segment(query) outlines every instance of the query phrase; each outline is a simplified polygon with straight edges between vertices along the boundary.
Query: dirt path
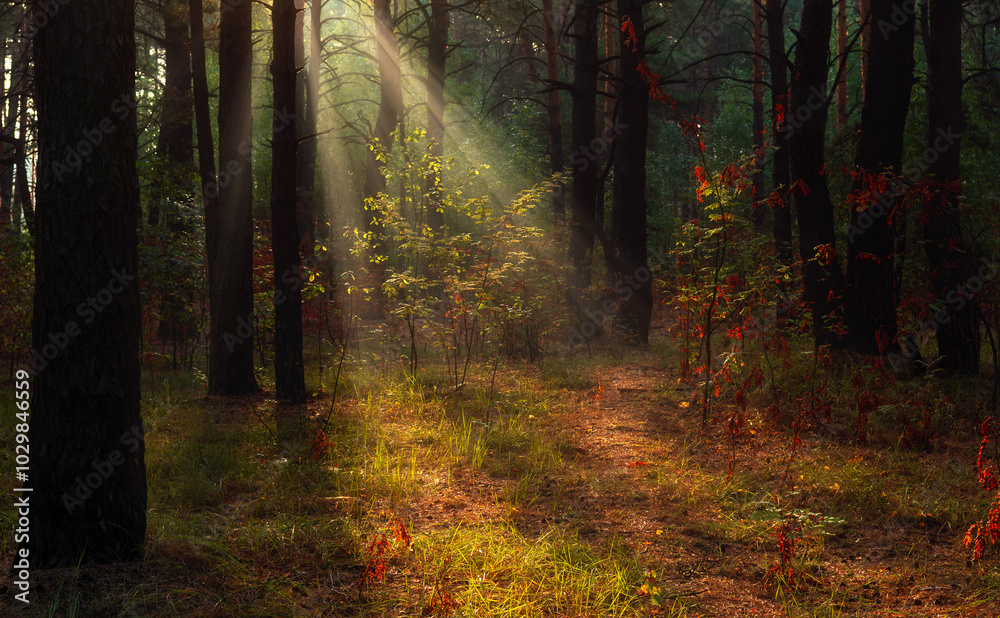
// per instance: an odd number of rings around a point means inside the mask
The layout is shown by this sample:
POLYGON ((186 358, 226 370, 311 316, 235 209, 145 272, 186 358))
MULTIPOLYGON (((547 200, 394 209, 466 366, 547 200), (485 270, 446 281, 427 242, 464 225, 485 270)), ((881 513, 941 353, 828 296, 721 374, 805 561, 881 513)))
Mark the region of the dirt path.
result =
MULTIPOLYGON (((466 480, 459 471, 455 491, 422 507, 426 518, 495 520, 507 514, 525 535, 542 534, 551 526, 568 526, 593 545, 602 546, 613 541, 655 572, 668 607, 673 603, 686 605, 691 616, 805 616, 799 604, 776 598, 773 568, 778 565, 776 521, 769 532, 745 533, 753 524, 733 515, 732 508, 705 497, 726 494, 727 454, 720 422, 700 433, 700 417, 684 403, 692 392, 663 367, 636 365, 601 370, 600 385, 588 391, 568 392, 558 411, 541 421, 540 429, 566 440, 566 463, 561 472, 545 479, 541 499, 504 514, 492 499, 507 481, 475 476, 466 480)), ((1000 605, 986 598, 975 599, 977 579, 967 566, 959 532, 936 530, 934 523, 902 518, 877 527, 851 521, 824 545, 800 545, 799 552, 811 552, 803 584, 785 593, 821 606, 830 616, 1000 616, 1000 605)), ((756 435, 737 450, 739 469, 775 469, 767 479, 778 478, 785 435, 756 435)), ((810 457, 814 447, 807 436, 800 457, 810 457)))

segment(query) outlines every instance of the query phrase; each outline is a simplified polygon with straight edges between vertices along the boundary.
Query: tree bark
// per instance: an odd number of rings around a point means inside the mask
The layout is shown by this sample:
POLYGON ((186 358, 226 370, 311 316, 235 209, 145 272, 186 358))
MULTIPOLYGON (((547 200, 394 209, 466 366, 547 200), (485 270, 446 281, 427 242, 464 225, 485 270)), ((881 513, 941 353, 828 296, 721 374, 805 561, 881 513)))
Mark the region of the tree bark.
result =
POLYGON ((791 266, 793 259, 793 246, 791 216, 791 211, 789 207, 788 192, 790 186, 789 127, 787 123, 789 110, 788 102, 788 60, 784 43, 784 6, 782 0, 766 0, 765 10, 768 34, 768 61, 771 78, 771 99, 772 107, 774 150, 772 168, 773 193, 771 203, 773 211, 774 225, 773 231, 776 251, 781 264, 787 268, 791 266))
POLYGON ((790 139, 790 170, 793 187, 790 191, 795 202, 799 233, 799 252, 803 263, 804 299, 812 313, 814 337, 816 346, 841 346, 840 335, 843 325, 843 316, 838 313, 842 306, 843 294, 843 279, 836 250, 832 204, 824 171, 825 161, 825 132, 829 106, 827 79, 832 17, 832 0, 804 0, 790 93, 790 110, 788 116, 790 139))
POLYGON ((572 146, 574 155, 571 160, 573 185, 571 201, 570 258, 574 271, 573 288, 582 289, 590 286, 597 205, 597 193, 600 182, 599 170, 596 163, 597 153, 592 152, 591 148, 595 141, 596 96, 598 75, 598 0, 577 0, 572 35, 575 41, 574 60, 574 79, 572 91, 572 146))
POLYGON ((445 70, 450 23, 450 8, 447 0, 431 0, 431 21, 427 49, 428 57, 427 99, 429 152, 433 160, 431 169, 424 180, 427 198, 426 211, 426 223, 439 236, 443 233, 444 225, 440 188, 441 176, 441 164, 444 153, 445 126, 444 121, 445 97, 445 70))
POLYGON ((189 0, 189 7, 191 42, 191 59, 195 115, 196 119, 198 159, 205 221, 206 246, 209 291, 218 286, 216 272, 219 232, 219 191, 217 180, 215 162, 215 151, 212 132, 205 60, 204 24, 202 0, 189 0))
POLYGON ((274 340, 276 396, 279 402, 300 404, 307 400, 304 386, 301 296, 301 265, 296 207, 296 154, 297 142, 294 127, 287 125, 287 118, 291 110, 296 109, 295 23, 297 14, 295 0, 274 0, 272 5, 273 41, 273 57, 271 69, 273 81, 273 119, 271 197, 272 245, 274 272, 275 335, 274 340))
MULTIPOLYGON (((547 108, 548 116, 549 154, 551 170, 553 174, 562 172, 565 164, 563 154, 560 89, 555 85, 559 80, 558 60, 559 56, 553 10, 553 0, 542 0, 542 6, 545 32, 546 78, 548 85, 548 101, 547 108)), ((560 182, 553 192, 553 211, 556 222, 562 222, 565 217, 565 198, 564 185, 560 182)))
POLYGON ((915 15, 907 14, 904 22, 892 21, 897 9, 894 0, 871 0, 871 18, 874 24, 892 24, 871 41, 865 100, 862 110, 861 129, 855 163, 855 176, 851 196, 851 225, 848 236, 847 287, 847 313, 852 347, 865 354, 885 354, 896 342, 897 333, 894 252, 897 220, 894 216, 897 199, 894 183, 900 172, 906 120, 913 81, 913 46, 915 15))
POLYGON ((188 166, 193 165, 192 93, 192 81, 191 60, 189 50, 187 11, 180 0, 167 0, 163 6, 165 66, 165 82, 160 131, 157 144, 158 154, 177 164, 188 166))
POLYGON ((619 128, 614 163, 612 226, 619 266, 615 279, 615 292, 623 303, 617 317, 617 322, 627 340, 643 345, 648 343, 652 306, 652 291, 647 252, 646 154, 648 127, 648 98, 649 86, 638 70, 645 51, 645 34, 643 14, 643 0, 617 0, 618 16, 628 16, 633 24, 636 38, 633 46, 626 43, 626 33, 620 33, 619 83, 616 124, 619 128))
MULTIPOLYGON (((308 70, 306 69, 305 10, 305 0, 296 0, 295 34, 296 100, 296 121, 295 126, 296 136, 299 141, 298 156, 296 163, 296 192, 298 203, 297 211, 298 231, 301 249, 307 256, 313 253, 316 234, 316 200, 314 195, 317 153, 318 112, 318 74, 314 80, 313 71, 318 72, 318 50, 316 51, 315 66, 313 66, 313 39, 319 37, 318 27, 314 27, 311 19, 311 30, 309 40, 310 54, 308 70), (312 87, 315 80, 317 87, 312 87)), ((310 0, 310 16, 314 8, 319 9, 319 0, 310 0)))
POLYGON ((763 67, 763 0, 752 0, 753 43, 752 74, 752 126, 755 164, 752 175, 752 226, 757 233, 764 232, 765 220, 764 153, 764 120, 763 87, 764 72, 763 67))
POLYGON ((923 227, 926 250, 931 271, 931 287, 937 301, 946 303, 944 309, 935 316, 939 363, 942 368, 970 373, 978 373, 980 360, 980 312, 976 299, 968 294, 982 264, 976 262, 962 233, 959 200, 961 193, 959 159, 963 125, 961 100, 962 86, 961 34, 962 26, 962 8, 960 0, 930 0, 927 97, 929 122, 926 148, 937 154, 936 160, 929 165, 927 182, 930 196, 925 205, 923 227))
MULTIPOLYGON (((20 494, 30 500, 30 540, 20 544, 20 551, 28 551, 31 568, 76 567, 80 561, 106 563, 140 558, 145 535, 147 498, 140 400, 139 346, 141 324, 137 269, 137 229, 139 217, 135 84, 134 1, 106 0, 100 3, 75 2, 62 5, 34 35, 35 82, 39 148, 35 251, 36 283, 32 327, 34 390, 29 436, 32 451, 27 482, 33 492, 20 494), (79 165, 68 159, 69 150, 79 155, 79 165)), ((45 11, 41 0, 32 2, 33 12, 45 11)))
POLYGON ((259 391, 253 371, 253 338, 257 325, 253 302, 253 254, 251 136, 252 0, 228 0, 222 5, 220 28, 219 154, 220 158, 218 227, 214 271, 209 292, 210 307, 209 395, 231 396, 253 393, 259 391))
POLYGON ((848 99, 847 86, 847 59, 845 55, 847 51, 848 34, 847 13, 847 0, 841 0, 837 5, 837 24, 836 28, 837 40, 837 53, 840 58, 844 68, 839 74, 839 78, 835 86, 837 97, 837 127, 841 128, 847 125, 848 115, 847 103, 848 99))

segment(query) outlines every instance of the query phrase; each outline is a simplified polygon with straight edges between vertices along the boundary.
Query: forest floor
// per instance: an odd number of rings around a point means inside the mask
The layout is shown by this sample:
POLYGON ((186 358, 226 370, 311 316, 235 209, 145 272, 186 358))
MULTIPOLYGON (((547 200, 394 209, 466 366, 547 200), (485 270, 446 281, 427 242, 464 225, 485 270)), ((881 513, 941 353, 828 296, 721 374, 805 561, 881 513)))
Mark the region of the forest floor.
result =
MULTIPOLYGON (((535 364, 480 366, 474 379, 458 391, 445 388, 444 364, 421 366, 416 382, 376 363, 343 379, 338 402, 322 391, 305 407, 281 408, 268 395, 237 401, 203 398, 204 378, 197 372, 144 374, 147 472, 150 494, 146 555, 141 563, 32 573, 32 605, 16 603, 9 578, 0 590, 3 615, 184 616, 1000 616, 1000 582, 995 553, 975 564, 963 542, 969 525, 986 515, 992 497, 977 487, 980 413, 973 409, 983 383, 927 376, 873 383, 862 361, 841 360, 825 368, 791 366, 748 398, 745 414, 724 391, 704 426, 694 384, 678 379, 678 351, 664 340, 647 351, 630 351, 613 345, 535 364), (822 396, 833 412, 819 417, 802 414, 804 394, 822 396), (876 394, 880 403, 858 423, 859 390, 876 394)), ((13 530, 12 499, 4 506, 2 524, 13 530)), ((309 380, 330 390, 330 368, 309 380)), ((13 556, 13 538, 4 541, 4 557, 13 556)))

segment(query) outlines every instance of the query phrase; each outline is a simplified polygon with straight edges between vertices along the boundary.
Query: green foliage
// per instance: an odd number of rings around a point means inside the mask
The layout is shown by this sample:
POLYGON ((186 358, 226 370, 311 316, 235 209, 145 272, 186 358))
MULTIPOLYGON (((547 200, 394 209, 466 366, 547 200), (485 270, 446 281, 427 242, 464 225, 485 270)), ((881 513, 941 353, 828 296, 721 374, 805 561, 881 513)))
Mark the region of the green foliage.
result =
MULTIPOLYGON (((561 327, 560 258, 537 224, 536 206, 554 186, 551 182, 539 184, 504 204, 488 197, 467 197, 488 166, 465 169, 465 186, 442 186, 442 207, 449 230, 442 236, 426 225, 422 185, 430 168, 454 178, 453 160, 439 161, 425 152, 422 132, 416 132, 405 139, 408 151, 389 160, 388 184, 405 187, 399 194, 381 195, 366 206, 385 226, 393 242, 384 260, 385 280, 380 290, 388 304, 386 310, 396 329, 405 328, 410 345, 408 356, 410 373, 416 374, 419 339, 426 337, 440 350, 447 362, 450 385, 456 389, 464 384, 472 358, 476 355, 537 358, 543 353, 543 343, 561 327)), ((355 229, 346 231, 356 257, 372 253, 373 236, 355 229)), ((350 285, 350 291, 373 293, 377 290, 350 285)), ((350 271, 344 278, 357 281, 358 275, 350 271)))

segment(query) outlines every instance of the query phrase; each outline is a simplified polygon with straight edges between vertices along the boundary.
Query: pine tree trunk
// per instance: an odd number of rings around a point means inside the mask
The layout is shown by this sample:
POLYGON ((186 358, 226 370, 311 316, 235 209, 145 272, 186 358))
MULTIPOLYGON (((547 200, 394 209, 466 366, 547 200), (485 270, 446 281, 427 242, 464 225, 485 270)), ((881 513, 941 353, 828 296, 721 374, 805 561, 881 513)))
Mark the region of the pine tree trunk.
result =
MULTIPOLYGON (((312 86, 313 78, 312 71, 318 71, 318 62, 316 67, 312 66, 312 56, 310 56, 308 70, 306 64, 305 16, 305 0, 296 0, 295 35, 295 65, 297 69, 296 84, 296 115, 295 130, 299 143, 296 167, 296 193, 298 202, 297 219, 301 250, 307 255, 313 254, 316 234, 316 200, 314 195, 317 153, 318 101, 316 100, 318 88, 314 90, 312 86)), ((310 0, 310 16, 313 4, 318 6, 318 0, 310 0)), ((311 31, 309 40, 310 52, 312 47, 313 34, 311 31)))
POLYGON ((833 212, 833 208, 825 175, 825 134, 829 105, 827 86, 829 47, 832 24, 832 0, 804 0, 791 87, 788 118, 790 138, 790 170, 793 187, 790 192, 795 203, 799 232, 799 253, 803 262, 804 292, 805 301, 812 313, 814 338, 817 346, 841 346, 839 331, 843 324, 843 317, 839 312, 842 305, 843 279, 836 251, 833 212))
POLYGON ((892 21, 895 8, 894 0, 871 0, 871 15, 874 23, 893 23, 893 29, 871 40, 865 100, 862 110, 861 126, 851 198, 851 224, 848 235, 847 283, 847 314, 851 346, 865 354, 883 354, 895 343, 897 334, 894 255, 897 219, 894 215, 897 198, 893 185, 900 172, 905 126, 913 80, 913 45, 915 16, 909 13, 902 23, 892 21))
POLYGON ((258 324, 253 302, 252 141, 251 128, 252 0, 229 0, 221 9, 219 62, 220 72, 219 109, 219 200, 216 260, 209 268, 215 270, 210 282, 210 315, 209 394, 229 396, 253 393, 259 391, 253 371, 253 341, 258 324))
POLYGON ((963 237, 958 199, 961 193, 959 165, 961 133, 963 129, 961 97, 962 91, 961 51, 962 7, 960 0, 931 0, 928 59, 928 121, 927 149, 938 154, 927 170, 930 196, 925 206, 923 230, 928 261, 932 271, 931 287, 936 299, 945 303, 944 309, 935 316, 939 361, 942 368, 972 373, 979 372, 980 354, 980 313, 977 302, 967 294, 985 274, 995 275, 996 264, 991 265, 976 261, 963 237))
POLYGON ((288 116, 296 107, 295 21, 297 13, 294 0, 274 0, 271 11, 273 27, 273 57, 271 69, 273 81, 273 118, 271 195, 272 249, 274 272, 275 335, 274 340, 276 396, 279 402, 299 404, 305 402, 306 395, 304 383, 301 296, 301 266, 296 205, 296 156, 297 142, 295 128, 287 123, 288 116))
POLYGON ((765 203, 764 148, 763 61, 763 0, 752 0, 753 43, 752 74, 752 126, 755 162, 752 177, 753 190, 752 195, 752 224, 755 231, 763 233, 765 225, 765 203))
MULTIPOLYGON (((30 541, 21 544, 33 568, 74 567, 82 560, 102 563, 139 559, 145 539, 147 498, 139 374, 140 304, 137 277, 137 229, 139 217, 135 84, 134 1, 106 0, 100 3, 74 2, 63 5, 34 36, 35 81, 39 147, 35 251, 36 282, 32 332, 34 381, 30 433, 31 454, 27 484, 33 492, 19 494, 30 501, 30 541), (79 160, 68 157, 68 151, 77 152, 79 160), (85 138, 90 148, 80 148, 85 138)), ((33 11, 43 11, 41 0, 34 1, 33 11)))
POLYGON ((790 186, 789 131, 787 116, 789 112, 788 99, 788 62, 784 42, 784 13, 782 0, 766 0, 765 8, 768 34, 768 61, 771 78, 771 101, 772 105, 774 150, 772 168, 774 232, 775 247, 780 263, 786 267, 790 267, 793 259, 793 246, 791 216, 788 197, 788 191, 790 186))
MULTIPOLYGON (((558 61, 559 53, 554 18, 552 0, 543 0, 542 5, 545 33, 546 69, 546 77, 548 84, 548 99, 547 103, 550 165, 552 174, 563 172, 564 164, 562 134, 560 89, 554 85, 559 79, 558 61)), ((556 222, 562 222, 565 217, 565 197, 564 186, 561 182, 553 191, 553 211, 556 222)))
POLYGON ((189 9, 191 33, 191 61, 193 81, 194 106, 196 119, 198 159, 204 209, 209 290, 216 288, 215 266, 218 252, 218 230, 219 190, 216 177, 215 154, 211 124, 209 100, 205 62, 204 24, 202 0, 189 0, 189 9))
POLYGON ((571 161, 573 185, 571 201, 570 260, 574 269, 573 286, 582 290, 590 285, 597 206, 597 193, 600 182, 596 153, 590 151, 596 136, 595 123, 598 70, 598 39, 597 34, 598 0, 577 0, 572 36, 575 42, 574 61, 574 79, 572 93, 572 146, 574 155, 571 161))
POLYGON ((648 126, 648 98, 649 86, 639 72, 640 61, 645 53, 645 35, 643 13, 643 0, 617 0, 618 13, 623 19, 627 15, 633 24, 636 38, 634 48, 626 43, 626 33, 620 34, 620 86, 618 90, 617 135, 614 163, 612 230, 618 256, 619 271, 615 278, 615 293, 623 303, 616 322, 627 340, 644 345, 648 343, 652 306, 651 276, 648 268, 647 243, 646 157, 648 126))

